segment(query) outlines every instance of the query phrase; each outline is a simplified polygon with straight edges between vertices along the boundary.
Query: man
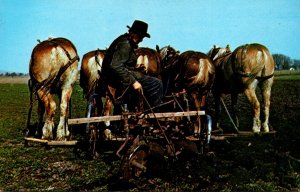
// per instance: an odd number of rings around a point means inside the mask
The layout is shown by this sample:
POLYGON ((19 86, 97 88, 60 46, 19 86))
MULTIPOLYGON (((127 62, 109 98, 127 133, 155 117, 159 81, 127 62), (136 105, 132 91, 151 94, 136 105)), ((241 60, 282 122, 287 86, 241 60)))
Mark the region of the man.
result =
MULTIPOLYGON (((114 40, 108 49, 103 62, 102 74, 103 74, 105 80, 108 84, 116 89, 118 93, 117 96, 123 95, 123 93, 123 92, 127 92, 124 95, 128 95, 132 89, 135 95, 144 94, 146 98, 152 107, 160 103, 163 95, 163 89, 161 80, 151 76, 145 75, 138 71, 135 71, 134 67, 135 67, 137 61, 137 57, 135 53, 135 49, 138 48, 138 44, 142 41, 144 37, 150 38, 150 36, 147 32, 148 24, 142 21, 135 20, 131 27, 127 26, 129 28, 128 32, 120 36, 114 40)), ((129 99, 125 97, 125 103, 131 102, 134 100, 131 98, 129 99)), ((134 101, 137 102, 136 98, 134 101)))

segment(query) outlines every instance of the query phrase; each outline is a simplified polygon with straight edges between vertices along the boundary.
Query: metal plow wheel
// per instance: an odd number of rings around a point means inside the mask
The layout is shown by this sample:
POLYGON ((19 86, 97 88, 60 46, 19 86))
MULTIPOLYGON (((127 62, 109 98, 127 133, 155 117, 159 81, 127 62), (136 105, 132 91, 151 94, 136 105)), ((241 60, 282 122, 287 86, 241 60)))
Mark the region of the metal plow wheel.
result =
POLYGON ((207 114, 200 117, 199 115, 196 119, 195 119, 186 125, 188 126, 187 128, 191 130, 196 126, 200 127, 200 132, 198 133, 194 133, 193 135, 187 136, 186 137, 187 140, 196 142, 198 146, 200 155, 201 154, 205 154, 207 151, 209 147, 209 144, 211 140, 212 123, 212 119, 210 115, 207 114), (201 117, 201 121, 200 119, 201 117))
POLYGON ((88 149, 90 156, 91 154, 91 157, 95 158, 99 156, 99 154, 97 150, 97 145, 99 141, 99 129, 92 125, 90 125, 89 134, 88 133, 89 139, 88 137, 89 141, 89 151, 88 149))
POLYGON ((131 155, 129 159, 129 164, 131 168, 132 175, 135 177, 137 177, 141 176, 141 174, 146 172, 147 170, 146 163, 147 165, 148 150, 145 148, 140 148, 137 150, 132 154, 131 155))
MULTIPOLYGON (((100 123, 91 123, 87 122, 86 127, 86 131, 88 143, 88 151, 89 155, 93 158, 95 158, 99 156, 99 154, 97 150, 97 146, 99 142, 100 136, 98 125, 100 123)), ((97 101, 95 97, 92 97, 89 102, 87 108, 87 118, 89 118, 97 116, 97 101)))
POLYGON ((145 145, 141 145, 137 147, 136 147, 132 153, 124 156, 122 162, 121 170, 123 177, 123 179, 128 180, 135 177, 140 177, 142 174, 147 172, 147 167, 146 167, 148 155, 149 153, 148 147, 145 145))
POLYGON ((210 115, 206 115, 206 118, 203 124, 202 128, 200 132, 200 136, 199 140, 201 141, 201 146, 200 150, 201 149, 200 153, 202 154, 206 154, 204 153, 208 152, 209 148, 209 144, 211 139, 212 123, 212 119, 210 115))

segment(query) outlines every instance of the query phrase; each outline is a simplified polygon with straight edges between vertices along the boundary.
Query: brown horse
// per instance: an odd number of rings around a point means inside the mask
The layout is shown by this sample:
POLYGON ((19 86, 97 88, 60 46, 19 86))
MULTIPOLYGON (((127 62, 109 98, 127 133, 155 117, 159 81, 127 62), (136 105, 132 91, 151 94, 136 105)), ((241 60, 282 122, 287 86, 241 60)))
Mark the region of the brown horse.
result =
MULTIPOLYGON (((101 76, 102 63, 105 55, 106 51, 97 49, 98 50, 91 51, 87 53, 83 56, 81 64, 80 77, 80 85, 82 88, 86 99, 88 103, 87 112, 87 117, 105 115, 110 115, 112 107, 112 102, 106 93, 107 90, 105 85, 101 76), (103 108, 102 98, 105 97, 105 108, 103 108)), ((106 126, 109 126, 109 122, 105 122, 106 126)))
POLYGON ((257 85, 260 87, 262 93, 264 105, 264 120, 262 126, 264 132, 269 132, 269 117, 270 101, 271 89, 273 82, 274 66, 274 60, 268 49, 264 46, 259 44, 248 44, 237 47, 232 53, 229 47, 225 48, 217 48, 215 47, 210 50, 208 54, 211 57, 216 68, 216 76, 215 83, 213 87, 213 91, 215 96, 216 108, 217 126, 219 126, 219 121, 218 117, 220 112, 220 104, 221 94, 231 94, 232 106, 233 115, 234 115, 237 127, 239 125, 236 113, 236 107, 238 94, 244 92, 252 107, 253 111, 253 126, 252 128, 253 132, 260 132, 261 127, 260 112, 260 104, 255 92, 257 85))
POLYGON ((44 125, 42 129, 42 139, 53 139, 54 117, 56 108, 56 104, 53 98, 53 94, 58 94, 60 102, 60 120, 57 127, 56 138, 58 140, 65 140, 70 134, 67 124, 68 111, 69 103, 74 85, 77 79, 78 73, 78 64, 79 58, 75 47, 72 42, 64 38, 56 38, 52 39, 49 39, 36 45, 32 52, 30 64, 29 63, 30 84, 31 96, 34 92, 38 97, 39 103, 39 125, 43 119, 43 116, 46 108, 46 117, 44 125))
MULTIPOLYGON (((179 92, 186 91, 189 98, 188 99, 191 103, 190 109, 203 110, 206 104, 206 99, 214 81, 215 73, 215 69, 213 64, 209 57, 205 54, 201 52, 195 51, 186 51, 180 54, 173 47, 167 46, 160 49, 157 46, 157 49, 161 56, 162 62, 162 70, 161 74, 163 81, 165 92, 167 95, 172 92, 179 92)), ((194 126, 194 133, 199 134, 201 129, 200 124, 194 126)))
POLYGON ((136 48, 135 52, 137 56, 137 63, 135 68, 139 70, 145 74, 152 76, 159 77, 159 75, 161 71, 161 58, 159 54, 156 50, 150 48, 144 47, 142 47, 137 49, 136 48))

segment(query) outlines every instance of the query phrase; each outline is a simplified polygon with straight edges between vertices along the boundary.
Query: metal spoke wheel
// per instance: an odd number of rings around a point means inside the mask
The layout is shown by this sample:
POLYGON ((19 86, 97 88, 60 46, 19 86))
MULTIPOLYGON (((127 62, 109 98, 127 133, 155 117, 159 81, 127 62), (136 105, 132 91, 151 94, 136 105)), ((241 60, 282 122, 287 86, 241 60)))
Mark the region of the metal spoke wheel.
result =
POLYGON ((202 129, 201 130, 199 139, 201 143, 201 154, 204 154, 208 152, 209 150, 209 145, 211 137, 211 125, 212 127, 211 116, 207 114, 205 119, 203 118, 201 122, 203 124, 201 125, 202 129))
POLYGON ((148 147, 147 145, 141 145, 137 147, 136 147, 132 153, 124 156, 121 169, 122 169, 122 174, 124 179, 128 180, 132 178, 139 177, 143 174, 147 172, 147 164, 149 152, 148 147))
POLYGON ((144 148, 140 148, 131 155, 129 159, 129 163, 131 167, 132 174, 134 177, 138 177, 142 175, 141 174, 146 172, 147 170, 146 163, 147 165, 148 150, 147 150, 144 148))
POLYGON ((92 127, 90 124, 89 135, 89 147, 88 151, 90 156, 91 154, 91 157, 95 158, 99 156, 98 150, 97 147, 99 140, 99 130, 96 126, 92 125, 92 127))
MULTIPOLYGON (((99 128, 98 123, 87 123, 86 125, 86 129, 88 144, 88 152, 90 157, 95 158, 99 156, 98 147, 99 142, 101 138, 100 137, 100 132, 99 128)), ((98 115, 99 108, 98 110, 98 108, 99 104, 97 103, 98 101, 95 95, 90 100, 87 107, 87 118, 93 117, 98 115)))

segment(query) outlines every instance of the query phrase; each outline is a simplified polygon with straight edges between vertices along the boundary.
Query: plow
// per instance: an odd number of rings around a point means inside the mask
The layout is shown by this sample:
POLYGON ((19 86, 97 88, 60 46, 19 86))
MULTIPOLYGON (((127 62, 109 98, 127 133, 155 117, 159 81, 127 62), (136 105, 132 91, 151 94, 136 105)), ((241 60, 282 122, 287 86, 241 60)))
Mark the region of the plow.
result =
MULTIPOLYGON (((209 152, 209 146, 212 140, 224 140, 229 137, 248 136, 253 132, 243 132, 227 134, 212 132, 212 117, 204 111, 196 111, 166 112, 155 112, 147 113, 123 111, 121 115, 89 117, 68 119, 68 126, 86 125, 85 137, 88 144, 88 152, 91 157, 97 157, 100 153, 108 150, 107 147, 111 145, 117 146, 113 153, 121 159, 121 168, 124 178, 127 179, 156 171, 157 165, 168 159, 176 159, 184 150, 194 154, 205 154, 209 152), (188 130, 196 125, 201 127, 200 133, 196 135, 188 134, 188 130), (119 125, 116 129, 104 127, 104 121, 109 121, 114 125, 119 125)), ((57 141, 53 140, 47 140, 29 137, 25 137, 25 143, 28 147, 30 142, 39 143, 48 147, 71 147, 78 148, 82 143, 82 141, 74 140, 57 141)))
MULTIPOLYGON (((101 152, 105 152, 108 145, 119 145, 118 149, 114 151, 116 156, 122 158, 122 169, 126 178, 133 176, 137 176, 150 170, 149 165, 149 156, 153 156, 161 158, 168 157, 174 158, 184 150, 185 146, 192 145, 193 153, 203 153, 205 147, 209 145, 211 139, 212 121, 210 116, 203 111, 199 110, 192 111, 168 112, 153 112, 152 109, 145 112, 130 112, 127 110, 123 110, 122 114, 118 115, 102 116, 95 116, 91 113, 96 105, 89 110, 87 117, 79 118, 69 118, 67 122, 69 126, 78 126, 82 125, 86 127, 84 138, 85 145, 88 144, 88 152, 91 157, 97 157, 101 152), (201 127, 201 131, 196 135, 186 134, 196 125, 201 127), (107 127, 103 124, 108 121, 114 126, 107 127)), ((48 140, 26 136, 25 139, 25 145, 29 147, 29 143, 39 143, 47 147, 70 147, 79 148, 83 141, 73 140, 48 140)))

